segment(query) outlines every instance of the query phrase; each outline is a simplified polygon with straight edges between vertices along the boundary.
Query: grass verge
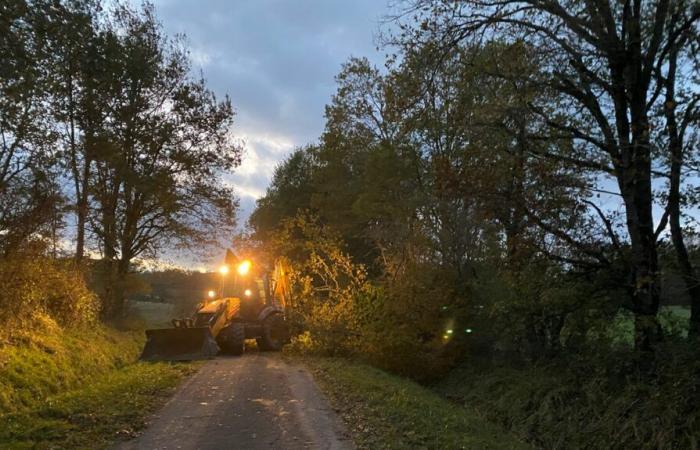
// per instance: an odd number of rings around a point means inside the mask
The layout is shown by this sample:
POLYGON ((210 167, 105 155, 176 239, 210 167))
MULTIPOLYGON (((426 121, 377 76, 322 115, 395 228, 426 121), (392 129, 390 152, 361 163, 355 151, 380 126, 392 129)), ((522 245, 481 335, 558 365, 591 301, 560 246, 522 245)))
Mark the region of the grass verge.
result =
POLYGON ((31 331, 15 331, 8 343, 0 343, 0 414, 19 411, 33 407, 45 401, 50 396, 81 387, 95 378, 134 362, 138 356, 144 341, 143 332, 121 332, 98 324, 80 329, 64 330, 48 319, 34 326, 31 331))
POLYGON ((34 408, 0 416, 0 449, 103 449, 116 440, 132 438, 145 424, 144 419, 162 405, 169 397, 173 389, 184 376, 194 371, 197 366, 190 364, 175 364, 161 363, 153 364, 137 363, 109 373, 83 388, 54 396, 34 408))
POLYGON ((378 449, 422 449, 525 449, 530 447, 470 410, 446 400, 430 390, 409 380, 388 374, 372 367, 342 359, 309 358, 303 360, 335 409, 339 411, 359 448, 378 449))
POLYGON ((115 440, 129 437, 144 426, 144 419, 165 402, 173 389, 183 377, 196 370, 199 364, 135 363, 144 342, 143 331, 123 332, 98 324, 88 328, 66 330, 47 319, 33 327, 31 331, 15 331, 8 340, 0 341, 0 449, 96 449, 105 447, 115 440))

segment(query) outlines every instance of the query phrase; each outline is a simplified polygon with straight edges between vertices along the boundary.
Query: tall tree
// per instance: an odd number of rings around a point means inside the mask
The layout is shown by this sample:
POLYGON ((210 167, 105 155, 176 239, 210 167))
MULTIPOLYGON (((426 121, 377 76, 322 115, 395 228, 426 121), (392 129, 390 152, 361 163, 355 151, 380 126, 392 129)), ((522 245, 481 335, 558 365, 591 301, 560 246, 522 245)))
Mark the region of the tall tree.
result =
POLYGON ((102 42, 106 66, 104 83, 98 88, 104 90, 106 116, 104 129, 95 139, 95 170, 91 179, 96 213, 91 226, 100 241, 107 267, 106 316, 121 315, 124 297, 120 289, 135 257, 155 254, 163 244, 188 246, 212 242, 232 232, 237 204, 231 188, 221 180, 221 174, 240 163, 240 148, 230 135, 233 112, 228 98, 219 101, 202 80, 192 79, 187 54, 178 41, 164 37, 150 6, 146 6, 138 12, 126 6, 118 6, 105 30, 102 42))
POLYGON ((46 84, 46 72, 41 59, 45 43, 36 32, 33 5, 22 0, 12 0, 0 4, 0 46, 3 50, 3 62, 0 66, 0 251, 7 253, 20 249, 32 237, 46 232, 52 220, 56 202, 60 196, 56 195, 52 169, 55 162, 54 156, 50 150, 51 128, 46 116, 47 89, 46 84))
POLYGON ((95 83, 104 78, 97 72, 105 63, 99 60, 98 31, 99 4, 91 0, 72 0, 65 2, 51 2, 37 1, 34 6, 37 11, 37 26, 48 45, 43 59, 48 69, 52 119, 57 133, 61 159, 71 182, 75 215, 75 261, 80 262, 85 254, 86 232, 89 212, 90 180, 94 156, 93 141, 102 125, 99 106, 100 100, 94 97, 95 83))
POLYGON ((678 34, 678 39, 667 51, 666 63, 658 66, 654 73, 663 92, 663 104, 657 108, 666 126, 658 127, 663 131, 652 134, 659 142, 659 146, 667 148, 666 165, 669 174, 666 209, 661 223, 668 221, 672 243, 675 250, 679 269, 691 301, 691 312, 689 332, 690 337, 700 337, 700 279, 696 268, 691 259, 681 220, 684 207, 691 208, 697 204, 692 193, 695 187, 692 179, 697 170, 698 144, 698 127, 700 119, 700 95, 697 91, 697 82, 700 75, 700 61, 697 56, 700 37, 697 27, 687 27, 689 16, 692 11, 686 1, 676 1, 670 7, 671 19, 669 25, 669 33, 678 34))
POLYGON ((311 199, 314 193, 314 178, 318 165, 316 157, 317 147, 309 146, 296 149, 275 168, 272 178, 265 195, 256 201, 256 207, 249 219, 249 225, 253 228, 257 240, 265 241, 271 232, 280 226, 283 219, 293 217, 300 211, 311 208, 311 199))
POLYGON ((509 42, 524 41, 536 49, 542 71, 526 79, 529 83, 558 93, 560 104, 555 110, 533 102, 529 107, 549 126, 552 135, 564 135, 577 142, 574 151, 547 155, 589 171, 598 178, 612 177, 625 205, 626 234, 630 243, 631 286, 635 319, 635 341, 638 349, 649 349, 660 337, 660 327, 656 316, 659 308, 659 281, 656 231, 653 216, 653 147, 650 141, 651 109, 662 100, 663 87, 653 74, 666 64, 669 53, 682 40, 682 31, 695 28, 700 17, 700 6, 689 4, 680 24, 672 28, 673 9, 669 0, 643 2, 639 0, 582 2, 571 0, 508 0, 498 1, 466 0, 455 2, 443 0, 418 0, 407 2, 407 11, 424 16, 419 27, 405 26, 402 42, 408 45, 428 39, 440 41, 448 47, 470 40, 497 38, 509 42))

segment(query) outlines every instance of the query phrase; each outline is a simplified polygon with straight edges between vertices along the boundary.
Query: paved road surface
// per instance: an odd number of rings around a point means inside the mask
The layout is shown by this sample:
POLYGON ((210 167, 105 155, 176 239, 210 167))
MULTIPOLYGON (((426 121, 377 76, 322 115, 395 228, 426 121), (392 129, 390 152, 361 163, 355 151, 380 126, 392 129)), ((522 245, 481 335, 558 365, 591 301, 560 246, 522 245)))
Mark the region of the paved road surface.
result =
POLYGON ((118 444, 116 450, 145 450, 168 449, 199 450, 240 449, 245 450, 268 449, 323 449, 342 450, 354 448, 339 420, 315 385, 309 373, 301 367, 285 363, 278 354, 251 353, 240 357, 220 357, 205 364, 200 371, 182 385, 164 408, 151 419, 148 427, 140 437, 118 444))

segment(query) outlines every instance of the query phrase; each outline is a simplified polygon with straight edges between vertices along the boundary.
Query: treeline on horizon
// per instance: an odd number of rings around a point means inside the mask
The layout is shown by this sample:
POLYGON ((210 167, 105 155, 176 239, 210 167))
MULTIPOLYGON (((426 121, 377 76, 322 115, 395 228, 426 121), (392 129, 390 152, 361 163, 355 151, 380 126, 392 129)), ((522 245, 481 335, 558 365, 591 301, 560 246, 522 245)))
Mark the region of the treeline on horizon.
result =
POLYGON ((38 313, 68 324, 94 318, 113 319, 121 316, 136 260, 156 256, 163 248, 198 249, 232 234, 238 202, 231 188, 220 177, 240 164, 241 146, 229 133, 234 114, 229 98, 217 99, 202 77, 193 74, 185 38, 165 35, 149 2, 136 9, 125 2, 107 3, 96 0, 8 0, 0 3, 0 45, 3 61, 0 73, 0 279, 4 289, 0 311, 0 323, 26 322, 38 313))
POLYGON ((698 282, 697 195, 700 5, 692 1, 583 2, 563 0, 461 1, 417 0, 400 2, 382 39, 387 55, 384 67, 375 67, 365 58, 350 58, 337 77, 337 90, 326 110, 326 127, 318 142, 299 148, 275 169, 273 180, 250 218, 249 246, 291 259, 295 270, 297 305, 293 322, 299 332, 291 347, 302 352, 357 357, 389 370, 425 381, 448 376, 460 392, 448 394, 484 408, 482 412, 538 446, 552 448, 695 448, 698 441, 697 345, 700 332, 700 286, 698 282), (662 285, 666 305, 690 304, 690 314, 662 305, 662 285))

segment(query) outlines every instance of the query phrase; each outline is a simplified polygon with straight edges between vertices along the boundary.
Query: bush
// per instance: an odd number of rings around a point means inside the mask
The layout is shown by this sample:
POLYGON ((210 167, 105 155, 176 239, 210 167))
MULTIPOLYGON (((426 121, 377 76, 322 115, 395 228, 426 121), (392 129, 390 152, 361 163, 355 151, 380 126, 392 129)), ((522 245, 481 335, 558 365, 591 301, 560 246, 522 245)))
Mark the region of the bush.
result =
POLYGON ((445 339, 445 332, 459 322, 453 313, 446 314, 442 305, 455 303, 454 279, 446 275, 447 271, 430 263, 410 264, 395 276, 388 276, 374 284, 369 282, 364 266, 356 263, 343 249, 343 243, 335 231, 324 225, 313 215, 301 214, 294 218, 283 222, 274 239, 276 246, 270 253, 285 256, 294 261, 292 279, 295 302, 291 323, 298 334, 288 351, 325 356, 346 356, 357 357, 381 368, 420 380, 426 380, 440 376, 453 364, 459 353, 459 340, 445 339))
POLYGON ((443 296, 431 289, 419 288, 419 284, 397 281, 384 288, 364 283, 340 296, 328 298, 305 297, 305 309, 296 312, 305 331, 294 338, 289 350, 293 352, 325 356, 348 356, 358 358, 382 369, 423 381, 440 377, 453 365, 460 352, 460 343, 445 338, 445 332, 455 320, 439 313, 443 296))
POLYGON ((355 318, 360 336, 355 351, 360 358, 377 367, 421 381, 437 378, 446 373, 463 350, 462 336, 446 334, 449 329, 452 334, 461 322, 461 314, 454 308, 445 305, 454 305, 453 296, 448 284, 441 279, 441 271, 426 265, 410 267, 399 277, 386 281, 382 288, 374 287, 368 288, 355 297, 355 318))
POLYGON ((40 317, 47 317, 62 325, 78 325, 95 321, 99 310, 99 300, 88 288, 80 271, 68 263, 42 257, 26 258, 4 259, 0 261, 0 284, 4 288, 0 294, 0 324, 5 331, 9 330, 28 327, 40 317))

